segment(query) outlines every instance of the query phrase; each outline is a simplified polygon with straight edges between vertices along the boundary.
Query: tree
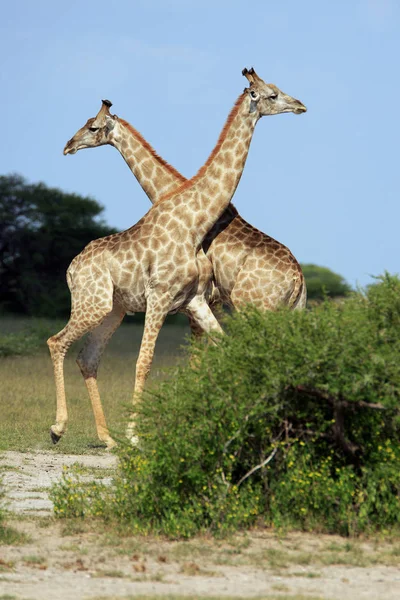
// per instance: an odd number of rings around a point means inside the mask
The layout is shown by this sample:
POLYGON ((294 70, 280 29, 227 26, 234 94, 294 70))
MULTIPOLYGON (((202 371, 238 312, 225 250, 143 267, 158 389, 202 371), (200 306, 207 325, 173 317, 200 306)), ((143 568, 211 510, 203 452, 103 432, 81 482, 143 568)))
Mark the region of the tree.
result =
POLYGON ((49 188, 44 183, 28 184, 24 178, 16 173, 8 176, 0 176, 0 305, 2 310, 33 315, 52 316, 64 316, 69 313, 70 299, 65 274, 70 262, 91 240, 108 235, 114 232, 100 217, 103 207, 92 198, 67 193, 55 188, 49 188))
POLYGON ((307 288, 308 300, 322 300, 325 296, 334 297, 340 297, 344 296, 350 292, 351 288, 342 276, 325 267, 314 265, 316 264, 302 264, 301 266, 305 277, 307 288))

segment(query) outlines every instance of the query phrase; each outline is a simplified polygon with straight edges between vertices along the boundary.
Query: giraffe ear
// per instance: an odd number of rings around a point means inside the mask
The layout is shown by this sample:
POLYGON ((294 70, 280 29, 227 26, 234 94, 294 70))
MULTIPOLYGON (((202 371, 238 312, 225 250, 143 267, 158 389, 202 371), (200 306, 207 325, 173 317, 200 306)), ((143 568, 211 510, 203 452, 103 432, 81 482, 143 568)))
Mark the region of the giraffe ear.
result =
POLYGON ((253 100, 251 100, 250 104, 249 113, 252 113, 256 111, 257 109, 257 103, 253 100))
POLYGON ((249 112, 252 113, 256 111, 257 109, 258 102, 260 98, 260 96, 257 90, 253 88, 255 87, 251 83, 250 87, 245 89, 246 93, 247 92, 250 99, 250 105, 249 112))

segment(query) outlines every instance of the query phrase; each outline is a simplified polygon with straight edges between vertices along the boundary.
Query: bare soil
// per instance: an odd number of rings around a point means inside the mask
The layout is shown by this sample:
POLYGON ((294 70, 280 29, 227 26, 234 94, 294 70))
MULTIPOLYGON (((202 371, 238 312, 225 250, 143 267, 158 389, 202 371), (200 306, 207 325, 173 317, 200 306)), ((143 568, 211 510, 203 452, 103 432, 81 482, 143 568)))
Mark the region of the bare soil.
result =
POLYGON ((97 529, 93 525, 54 519, 48 488, 61 477, 64 465, 80 464, 92 469, 99 468, 107 480, 107 468, 111 475, 117 459, 111 454, 74 456, 39 452, 35 453, 6 452, 0 456, 0 466, 10 511, 8 524, 29 536, 30 541, 22 545, 0 546, 0 599, 71 600, 144 596, 194 597, 293 598, 305 597, 338 600, 398 600, 400 596, 400 545, 392 542, 365 541, 350 542, 339 537, 295 533, 280 537, 268 530, 258 530, 223 541, 202 537, 188 542, 173 542, 158 538, 124 537, 114 531, 97 529))

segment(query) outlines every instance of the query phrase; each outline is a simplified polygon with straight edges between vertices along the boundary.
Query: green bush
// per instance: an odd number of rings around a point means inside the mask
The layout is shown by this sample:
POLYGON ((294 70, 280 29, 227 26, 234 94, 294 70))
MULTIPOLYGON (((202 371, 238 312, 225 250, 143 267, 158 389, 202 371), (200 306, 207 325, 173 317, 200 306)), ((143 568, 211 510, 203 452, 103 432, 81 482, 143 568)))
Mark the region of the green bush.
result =
POLYGON ((364 293, 355 293, 341 303, 327 300, 311 311, 264 313, 251 309, 226 320, 226 334, 217 346, 202 344, 192 347, 191 366, 176 368, 168 380, 146 394, 138 412, 139 449, 121 444, 119 471, 111 488, 94 483, 88 486, 73 477, 67 477, 53 492, 56 515, 97 515, 125 522, 137 531, 158 531, 173 536, 189 536, 201 530, 221 532, 262 522, 275 527, 292 527, 350 534, 391 527, 400 522, 400 460, 399 435, 400 347, 400 280, 387 275, 364 293))

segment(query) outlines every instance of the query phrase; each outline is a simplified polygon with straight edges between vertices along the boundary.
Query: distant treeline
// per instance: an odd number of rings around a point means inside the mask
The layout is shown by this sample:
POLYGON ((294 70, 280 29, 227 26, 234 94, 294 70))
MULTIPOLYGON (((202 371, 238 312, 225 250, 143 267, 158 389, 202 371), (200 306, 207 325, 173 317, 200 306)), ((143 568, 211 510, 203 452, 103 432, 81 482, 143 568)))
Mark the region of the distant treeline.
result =
MULTIPOLYGON (((66 271, 72 259, 92 240, 116 232, 101 218, 104 208, 94 199, 64 192, 56 188, 50 188, 42 183, 31 184, 18 174, 0 176, 0 310, 4 313, 16 313, 35 316, 66 317, 70 310, 70 296, 66 281, 66 271)), ((302 265, 306 277, 309 299, 314 300, 326 296, 343 296, 351 289, 343 278, 326 268, 313 265, 302 265)))

